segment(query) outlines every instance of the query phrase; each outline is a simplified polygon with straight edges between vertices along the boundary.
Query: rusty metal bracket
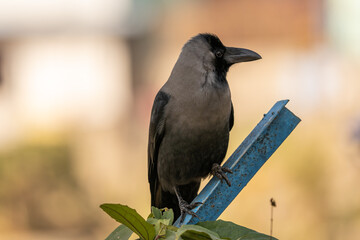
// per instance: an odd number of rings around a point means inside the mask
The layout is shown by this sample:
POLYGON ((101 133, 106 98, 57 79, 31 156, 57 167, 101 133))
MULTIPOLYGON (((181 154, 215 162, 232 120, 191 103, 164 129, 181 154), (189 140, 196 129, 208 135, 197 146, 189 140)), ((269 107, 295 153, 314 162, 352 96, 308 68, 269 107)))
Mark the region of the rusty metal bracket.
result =
MULTIPOLYGON (((230 188, 225 181, 221 182, 217 177, 213 177, 200 193, 193 201, 193 203, 198 202, 204 203, 192 210, 198 215, 201 221, 209 221, 216 220, 252 178, 256 173, 277 149, 295 128, 301 120, 285 107, 289 100, 283 100, 277 102, 263 118, 229 158, 224 165, 232 170, 234 174, 226 174, 232 184, 230 188)), ((178 227, 183 224, 195 224, 200 220, 188 214, 181 225, 178 218, 174 225, 178 227)))

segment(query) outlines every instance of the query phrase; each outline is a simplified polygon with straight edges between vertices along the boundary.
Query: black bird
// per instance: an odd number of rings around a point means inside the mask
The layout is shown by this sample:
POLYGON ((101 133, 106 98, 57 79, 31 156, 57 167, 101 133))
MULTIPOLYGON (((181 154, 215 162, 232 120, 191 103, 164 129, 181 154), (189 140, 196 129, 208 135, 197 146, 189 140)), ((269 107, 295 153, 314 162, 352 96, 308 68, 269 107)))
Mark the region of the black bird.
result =
POLYGON ((185 44, 168 80, 156 95, 152 108, 149 132, 148 149, 148 179, 150 184, 151 198, 151 205, 160 208, 168 207, 174 209, 175 219, 181 215, 183 221, 186 213, 197 216, 190 210, 202 203, 189 204, 197 195, 201 180, 211 173, 230 184, 224 172, 230 172, 229 170, 220 166, 226 154, 229 140, 229 133, 234 123, 234 114, 230 91, 226 77, 229 67, 235 63, 251 61, 261 59, 260 55, 250 50, 241 48, 225 47, 216 35, 210 34, 199 34, 191 39, 185 44))

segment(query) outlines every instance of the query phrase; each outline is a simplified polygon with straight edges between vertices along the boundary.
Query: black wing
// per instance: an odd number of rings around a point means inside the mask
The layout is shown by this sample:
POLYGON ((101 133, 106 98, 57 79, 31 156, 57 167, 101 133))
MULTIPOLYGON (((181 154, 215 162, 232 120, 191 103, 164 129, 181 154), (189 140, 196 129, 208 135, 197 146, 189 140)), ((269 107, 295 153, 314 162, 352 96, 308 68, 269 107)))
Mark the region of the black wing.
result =
POLYGON ((234 124, 234 111, 232 101, 231 104, 231 111, 229 119, 229 130, 230 132, 234 124))
POLYGON ((171 96, 164 92, 159 91, 155 98, 154 103, 152 109, 150 123, 149 131, 148 150, 148 180, 150 184, 151 198, 151 206, 155 206, 155 196, 159 186, 157 172, 157 161, 159 148, 165 132, 165 123, 164 110, 171 96))

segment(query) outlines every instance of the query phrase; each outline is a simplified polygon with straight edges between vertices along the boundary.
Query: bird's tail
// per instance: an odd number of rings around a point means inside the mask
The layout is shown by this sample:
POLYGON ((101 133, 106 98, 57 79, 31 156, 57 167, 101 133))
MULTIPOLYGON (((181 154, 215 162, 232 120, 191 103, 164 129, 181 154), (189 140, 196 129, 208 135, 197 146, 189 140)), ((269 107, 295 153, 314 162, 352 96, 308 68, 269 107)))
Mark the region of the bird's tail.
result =
MULTIPOLYGON (((174 219, 176 220, 180 215, 181 214, 177 197, 175 193, 171 193, 167 191, 164 191, 161 186, 157 183, 156 191, 152 192, 155 193, 151 195, 151 205, 161 209, 161 208, 165 208, 173 209, 174 213, 174 219)), ((192 182, 192 183, 185 185, 179 186, 179 190, 182 197, 186 202, 191 203, 192 201, 196 196, 200 186, 200 182, 192 182)))

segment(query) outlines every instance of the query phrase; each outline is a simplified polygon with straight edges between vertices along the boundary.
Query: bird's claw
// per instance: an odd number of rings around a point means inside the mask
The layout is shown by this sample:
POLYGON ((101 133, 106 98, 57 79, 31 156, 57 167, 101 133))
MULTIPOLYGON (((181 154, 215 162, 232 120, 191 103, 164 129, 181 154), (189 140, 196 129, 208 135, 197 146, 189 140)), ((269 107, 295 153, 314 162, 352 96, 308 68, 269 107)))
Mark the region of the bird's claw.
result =
POLYGON ((181 223, 184 221, 186 214, 192 215, 192 216, 200 219, 198 215, 192 211, 191 210, 200 205, 204 203, 198 202, 196 202, 192 204, 188 204, 185 200, 182 200, 179 204, 180 209, 181 213, 181 217, 180 222, 181 223))
POLYGON ((233 173, 232 170, 226 167, 223 167, 216 163, 214 163, 212 167, 211 174, 219 178, 221 181, 222 183, 222 180, 226 180, 225 181, 230 188, 231 184, 231 183, 225 173, 229 173, 231 174, 233 173))

